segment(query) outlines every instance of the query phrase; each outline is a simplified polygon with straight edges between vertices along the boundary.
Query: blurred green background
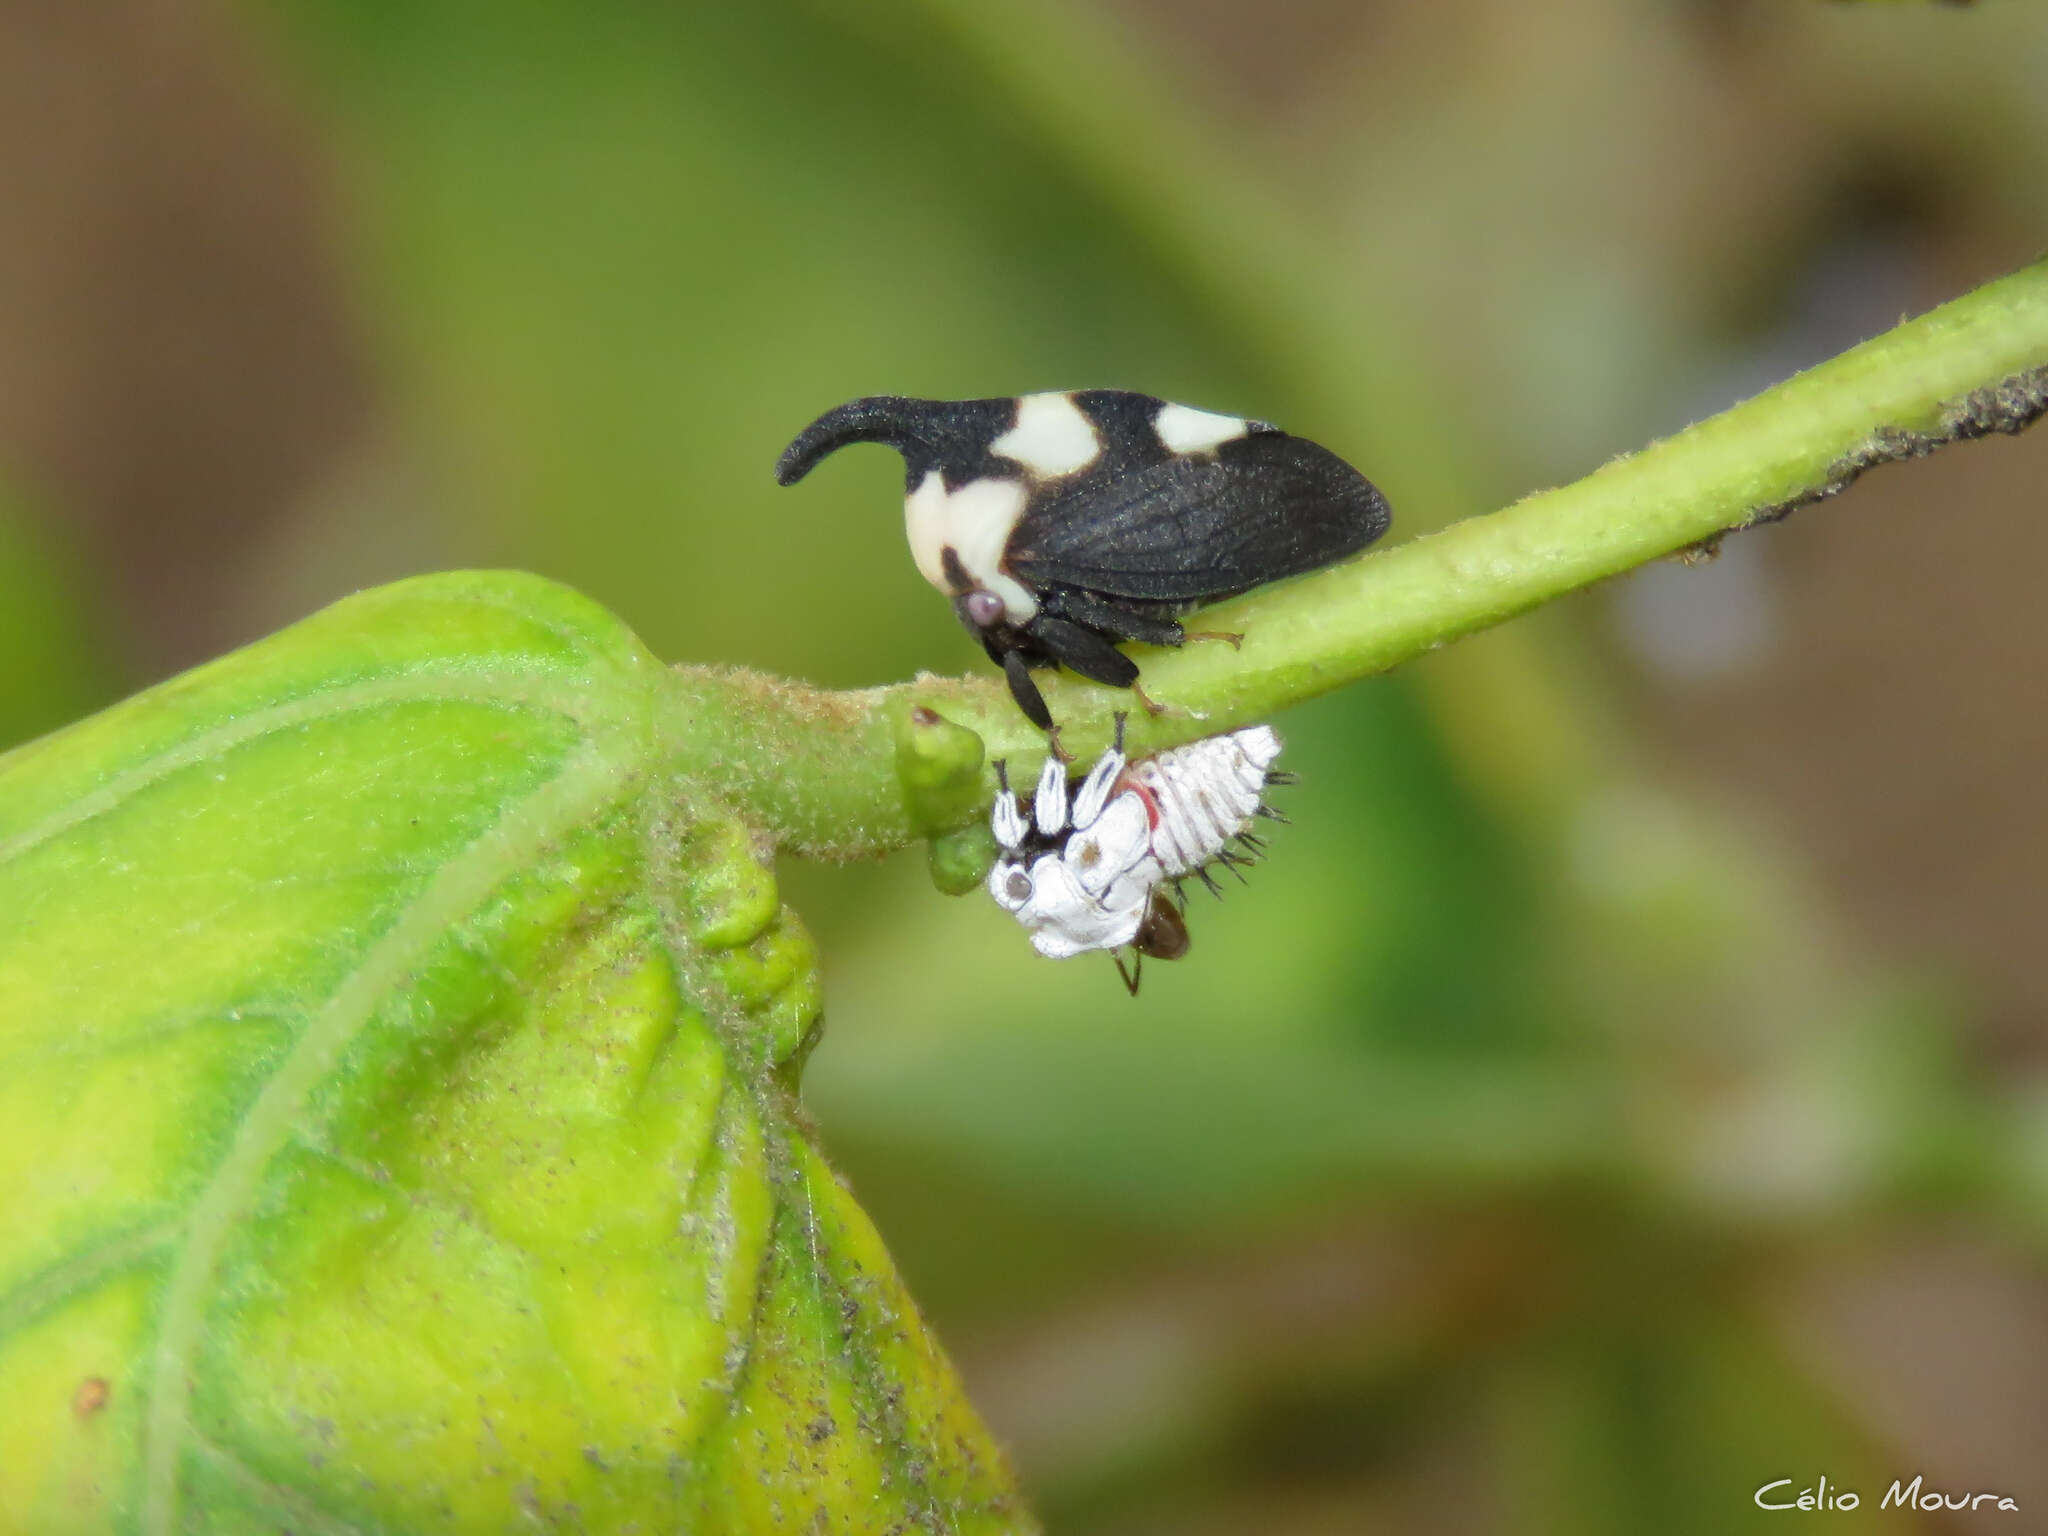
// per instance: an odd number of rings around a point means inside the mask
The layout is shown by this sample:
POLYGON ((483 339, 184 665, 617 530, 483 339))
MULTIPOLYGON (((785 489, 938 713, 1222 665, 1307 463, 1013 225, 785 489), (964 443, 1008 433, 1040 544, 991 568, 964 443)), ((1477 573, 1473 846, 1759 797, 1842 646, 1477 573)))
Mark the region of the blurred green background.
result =
MULTIPOLYGON (((579 584, 674 659, 748 664, 847 687, 982 664, 904 554, 894 458, 851 454, 789 493, 772 485, 775 453, 818 410, 870 391, 962 396, 1110 385, 1276 419, 1357 461, 1391 496, 1401 538, 1574 476, 2036 254, 2048 216, 2048 9, 1715 1, 1036 1, 303 0, 0 6, 0 651, 0 745, 28 737, 365 585, 436 566, 516 565, 579 584)), ((2048 972, 2038 960, 2048 901, 2048 731, 2038 577, 2048 559, 2048 433, 1890 469, 1699 566, 1657 568, 1283 719, 1299 787, 1254 888, 1191 911, 1195 951, 1128 1001, 1106 962, 1042 963, 986 902, 936 896, 917 858, 783 875, 825 953, 829 1027, 805 1096, 1055 1532, 1714 1532, 1748 1524, 1762 1484, 1852 1486, 1886 1530, 2048 1529, 2048 972), (1876 1514, 1885 1486, 1917 1473, 1947 1489, 2012 1493, 2020 1517, 1876 1514)))

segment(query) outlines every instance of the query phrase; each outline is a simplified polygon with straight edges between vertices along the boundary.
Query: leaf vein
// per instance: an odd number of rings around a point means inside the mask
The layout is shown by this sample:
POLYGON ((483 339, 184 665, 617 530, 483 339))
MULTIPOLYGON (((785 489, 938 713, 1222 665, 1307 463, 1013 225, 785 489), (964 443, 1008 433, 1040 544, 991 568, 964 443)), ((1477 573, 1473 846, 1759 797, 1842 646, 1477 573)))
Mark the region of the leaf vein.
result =
POLYGON ((189 1401, 211 1283, 223 1251, 276 1152, 303 1128, 307 1101, 391 989, 402 984, 427 950, 566 827, 588 823, 636 782, 630 742, 590 741, 566 761, 557 777, 507 808, 496 824, 452 859, 339 985, 259 1093, 189 1214, 187 1242, 180 1249, 168 1280, 150 1378, 142 1445, 142 1529, 146 1536, 168 1536, 179 1528, 179 1455, 190 1439, 189 1401))

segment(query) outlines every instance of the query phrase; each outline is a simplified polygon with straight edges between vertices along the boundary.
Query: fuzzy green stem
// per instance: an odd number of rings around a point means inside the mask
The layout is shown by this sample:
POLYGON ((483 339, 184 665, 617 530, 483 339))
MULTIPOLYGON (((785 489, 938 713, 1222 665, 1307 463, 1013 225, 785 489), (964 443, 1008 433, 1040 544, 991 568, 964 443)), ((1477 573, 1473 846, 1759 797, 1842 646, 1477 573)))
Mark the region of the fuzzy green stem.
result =
MULTIPOLYGON (((1114 713, 1129 709, 1132 745, 1145 752, 1235 727, 1388 668, 1564 594, 1832 495, 1869 468, 1993 432, 2018 432, 2048 410, 2048 259, 1961 297, 1574 483, 1293 583, 1261 591, 1208 612, 1189 627, 1244 633, 1243 647, 1197 642, 1177 651, 1133 647, 1149 695, 1170 710, 1149 716, 1128 695, 1061 675, 1044 686, 1068 750, 1089 754, 1107 742, 1114 713)), ((909 711, 922 706, 981 737, 989 760, 1009 759, 1016 774, 1032 775, 1046 748, 994 678, 920 680, 883 689, 838 695, 749 675, 678 669, 675 684, 688 711, 718 715, 726 725, 719 757, 682 765, 712 781, 790 850, 832 859, 879 855, 932 833, 943 820, 898 769, 909 711), (772 781, 752 784, 729 764, 777 763, 772 781)), ((985 804, 994 780, 983 766, 981 794, 962 798, 955 787, 938 798, 947 807, 985 804)))

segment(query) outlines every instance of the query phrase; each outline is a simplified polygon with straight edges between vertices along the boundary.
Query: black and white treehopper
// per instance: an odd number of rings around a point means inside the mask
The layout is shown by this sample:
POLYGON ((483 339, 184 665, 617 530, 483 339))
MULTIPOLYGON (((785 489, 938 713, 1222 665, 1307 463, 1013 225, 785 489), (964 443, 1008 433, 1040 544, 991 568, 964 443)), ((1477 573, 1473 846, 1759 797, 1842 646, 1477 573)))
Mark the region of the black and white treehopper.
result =
POLYGON ((1208 412, 1125 391, 1093 390, 954 402, 879 395, 856 400, 820 416, 785 449, 776 468, 780 484, 794 484, 824 457, 847 444, 873 442, 894 448, 906 462, 906 527, 913 557, 924 577, 953 600, 957 614, 1004 671, 1018 707, 1041 730, 1054 722, 1029 669, 1063 666, 1106 686, 1137 688, 1139 667, 1115 647, 1123 640, 1178 647, 1189 637, 1178 618, 1195 608, 1331 564, 1368 546, 1390 526, 1389 506, 1373 485, 1335 453, 1263 422, 1208 412))
POLYGON ((1028 931, 1035 950, 1052 959, 1100 950, 1111 953, 1128 990, 1135 994, 1144 957, 1181 959, 1190 943, 1183 913, 1182 882, 1194 877, 1221 894, 1210 869, 1219 864, 1238 877, 1265 847, 1251 827, 1257 817, 1285 820, 1263 800, 1267 786, 1293 781, 1272 767, 1282 747, 1277 733, 1264 724, 1214 736, 1130 762, 1123 752, 1123 715, 1118 715, 1116 741, 1085 776, 1070 783, 1063 764, 1049 756, 1027 811, 1009 785, 1004 763, 995 764, 1001 788, 991 810, 991 829, 1001 852, 985 883, 992 898, 1028 931))

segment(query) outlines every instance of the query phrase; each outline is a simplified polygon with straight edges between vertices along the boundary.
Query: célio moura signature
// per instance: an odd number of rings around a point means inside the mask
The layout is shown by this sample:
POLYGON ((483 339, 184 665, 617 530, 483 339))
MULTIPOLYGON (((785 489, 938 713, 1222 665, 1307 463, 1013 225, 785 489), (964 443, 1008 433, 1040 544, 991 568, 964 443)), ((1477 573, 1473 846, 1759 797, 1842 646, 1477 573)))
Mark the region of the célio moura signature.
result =
MULTIPOLYGON (((2013 1497, 1995 1492, 1948 1492, 1942 1489, 1923 1487, 1924 1477, 1917 1473, 1908 1483, 1895 1478, 1879 1502, 1878 1509, 1898 1508, 1933 1512, 1989 1509, 2016 1513, 2019 1507, 2013 1497)), ((1758 1488, 1752 1497, 1758 1508, 1770 1511, 1834 1512, 1855 1510, 1862 1505, 1862 1495, 1856 1490, 1831 1485, 1824 1474, 1815 1486, 1795 1490, 1795 1478, 1778 1479, 1758 1488)))

